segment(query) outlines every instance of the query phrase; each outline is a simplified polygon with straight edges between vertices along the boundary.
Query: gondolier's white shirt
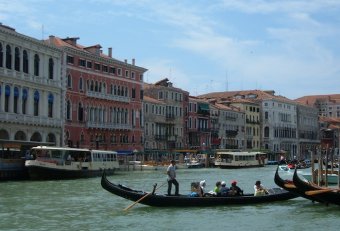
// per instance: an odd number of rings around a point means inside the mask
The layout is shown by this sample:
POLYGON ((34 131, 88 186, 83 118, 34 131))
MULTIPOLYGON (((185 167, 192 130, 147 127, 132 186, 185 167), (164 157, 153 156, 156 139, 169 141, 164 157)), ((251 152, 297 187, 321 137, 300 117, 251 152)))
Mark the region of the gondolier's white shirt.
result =
POLYGON ((176 167, 171 164, 171 165, 168 166, 167 170, 168 176, 168 180, 171 180, 176 178, 176 173, 175 171, 176 167))

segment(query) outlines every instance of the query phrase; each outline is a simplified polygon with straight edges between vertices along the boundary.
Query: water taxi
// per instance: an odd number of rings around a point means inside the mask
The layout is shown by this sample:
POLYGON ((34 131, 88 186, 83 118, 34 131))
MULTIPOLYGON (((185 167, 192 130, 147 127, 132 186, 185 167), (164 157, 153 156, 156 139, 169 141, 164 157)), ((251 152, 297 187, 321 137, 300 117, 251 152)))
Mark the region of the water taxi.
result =
POLYGON ((84 178, 101 176, 104 170, 105 170, 107 174, 113 174, 115 170, 119 168, 119 163, 117 157, 117 152, 113 151, 109 151, 85 149, 63 147, 41 146, 31 148, 31 155, 33 158, 25 161, 25 167, 27 168, 30 179, 39 180, 84 178))
POLYGON ((216 153, 215 162, 215 166, 222 168, 236 168, 255 167, 262 167, 267 164, 268 158, 266 153, 260 152, 235 151, 217 151, 216 153))

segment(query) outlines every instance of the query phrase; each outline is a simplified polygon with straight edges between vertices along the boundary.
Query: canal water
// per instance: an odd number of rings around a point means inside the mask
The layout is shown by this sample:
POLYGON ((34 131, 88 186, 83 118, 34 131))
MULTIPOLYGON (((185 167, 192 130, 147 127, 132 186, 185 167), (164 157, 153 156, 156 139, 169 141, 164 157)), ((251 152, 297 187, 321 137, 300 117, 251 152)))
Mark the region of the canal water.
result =
MULTIPOLYGON (((297 198, 292 200, 267 204, 240 206, 223 206, 203 208, 158 208, 137 204, 125 213, 123 209, 134 203, 109 193, 100 186, 100 178, 57 181, 32 181, 4 182, 0 183, 0 230, 116 230, 196 230, 265 230, 275 231, 286 230, 339 230, 340 224, 340 207, 321 205, 302 198, 297 198)), ((232 180, 237 180, 239 185, 246 192, 253 192, 253 185, 256 180, 261 180, 264 186, 269 188, 276 186, 273 180, 276 166, 267 166, 263 168, 255 168, 232 170, 212 168, 208 169, 177 169, 177 178, 180 184, 180 194, 189 194, 190 183, 195 181, 206 180, 208 190, 213 189, 216 180, 223 180, 229 183, 232 180)), ((164 170, 151 171, 123 171, 108 177, 110 181, 123 184, 134 188, 148 191, 152 190, 154 183, 160 185, 166 181, 166 175, 164 170)), ((157 193, 166 193, 167 188, 166 184, 158 189, 157 193)), ((291 178, 291 173, 281 172, 282 178, 291 178)))

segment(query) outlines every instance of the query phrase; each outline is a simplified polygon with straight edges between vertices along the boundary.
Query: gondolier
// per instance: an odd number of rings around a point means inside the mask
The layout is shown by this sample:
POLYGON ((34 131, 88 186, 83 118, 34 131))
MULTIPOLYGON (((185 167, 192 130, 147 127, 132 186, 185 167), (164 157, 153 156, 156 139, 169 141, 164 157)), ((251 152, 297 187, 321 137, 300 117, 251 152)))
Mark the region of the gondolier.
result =
POLYGON ((173 183, 175 186, 175 196, 178 196, 179 194, 179 185, 176 179, 176 164, 175 160, 171 160, 171 164, 169 165, 167 169, 168 181, 168 194, 170 197, 171 193, 172 185, 173 183))

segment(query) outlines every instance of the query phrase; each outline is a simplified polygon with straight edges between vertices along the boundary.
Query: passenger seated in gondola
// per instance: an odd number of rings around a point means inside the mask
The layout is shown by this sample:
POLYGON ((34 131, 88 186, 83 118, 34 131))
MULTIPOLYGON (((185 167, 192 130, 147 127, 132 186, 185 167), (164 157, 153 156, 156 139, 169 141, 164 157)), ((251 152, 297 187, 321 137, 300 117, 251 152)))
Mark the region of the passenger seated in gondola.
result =
POLYGON ((226 186, 226 182, 222 181, 221 183, 220 196, 221 196, 225 197, 223 196, 228 196, 229 194, 230 189, 226 186))
POLYGON ((231 183, 230 191, 230 195, 240 196, 243 195, 243 190, 240 189, 237 185, 237 181, 233 180, 231 183))
POLYGON ((200 181, 200 196, 203 197, 205 196, 205 192, 206 182, 207 181, 204 180, 200 181))
POLYGON ((254 186, 254 196, 262 196, 266 194, 268 194, 268 192, 261 183, 262 182, 258 180, 258 182, 257 180, 254 186))
POLYGON ((220 196, 221 192, 220 193, 221 189, 221 181, 217 181, 216 184, 216 185, 213 191, 216 196, 220 196))
POLYGON ((199 197, 201 193, 201 191, 200 187, 199 182, 192 182, 191 185, 191 192, 189 196, 192 197, 199 197))

